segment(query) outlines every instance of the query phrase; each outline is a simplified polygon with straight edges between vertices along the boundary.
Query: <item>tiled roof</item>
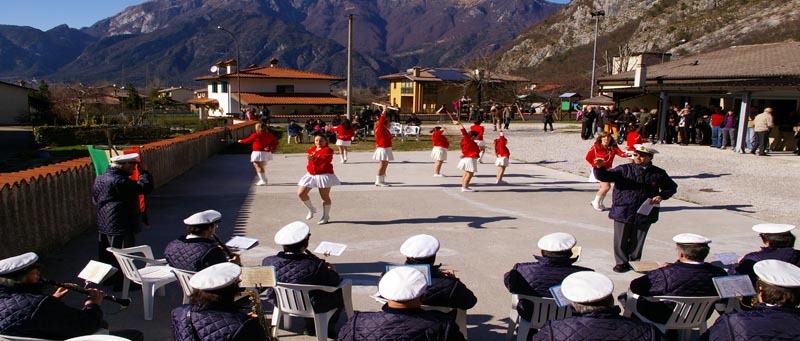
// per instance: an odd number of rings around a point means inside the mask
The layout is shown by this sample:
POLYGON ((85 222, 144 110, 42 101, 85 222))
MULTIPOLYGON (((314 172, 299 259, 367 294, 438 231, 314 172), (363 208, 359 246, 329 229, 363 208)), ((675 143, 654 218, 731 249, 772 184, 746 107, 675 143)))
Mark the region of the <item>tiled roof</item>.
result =
MULTIPOLYGON (((413 69, 403 72, 381 76, 378 78, 382 80, 392 80, 405 78, 419 82, 443 82, 447 81, 454 82, 464 82, 474 79, 473 70, 466 69, 444 68, 419 68, 419 76, 413 76, 413 69)), ((483 81, 491 82, 496 81, 521 82, 530 82, 526 78, 517 76, 493 73, 489 73, 483 77, 483 81)))
MULTIPOLYGON (((786 42, 784 43, 777 43, 741 46, 735 46, 711 52, 690 56, 664 63, 647 67, 646 77, 648 81, 658 79, 666 80, 719 79, 763 78, 800 76, 800 42, 786 42)), ((634 80, 635 70, 623 73, 598 78, 598 82, 606 82, 634 80)))
POLYGON ((347 103, 345 99, 328 94, 302 93, 276 94, 274 93, 241 93, 242 102, 248 105, 344 105, 347 103))
POLYGON ((216 99, 206 98, 190 98, 185 101, 186 103, 191 104, 198 104, 203 105, 218 104, 218 102, 216 99))
POLYGON ((258 67, 242 69, 240 73, 223 74, 217 75, 216 74, 203 76, 194 78, 196 81, 220 79, 220 78, 233 79, 237 77, 237 75, 241 78, 261 78, 284 79, 308 79, 319 80, 344 81, 346 78, 318 73, 297 70, 278 67, 262 66, 264 67, 258 67))

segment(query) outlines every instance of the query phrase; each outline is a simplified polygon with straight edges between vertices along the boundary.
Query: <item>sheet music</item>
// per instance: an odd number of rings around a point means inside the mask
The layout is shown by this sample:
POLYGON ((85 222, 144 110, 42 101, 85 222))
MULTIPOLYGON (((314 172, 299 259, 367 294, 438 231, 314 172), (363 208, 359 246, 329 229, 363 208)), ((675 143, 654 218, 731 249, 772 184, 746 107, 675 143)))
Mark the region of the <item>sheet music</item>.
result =
POLYGON ((572 256, 569 258, 578 259, 579 261, 582 250, 582 247, 580 246, 576 246, 571 249, 572 253, 572 256))
POLYGON ((662 265, 661 263, 652 261, 632 261, 628 263, 636 273, 645 273, 656 269, 661 267, 662 265))
POLYGON ((384 304, 388 301, 383 297, 381 296, 379 292, 376 292, 376 293, 369 295, 378 302, 384 304))
POLYGON ((388 272, 393 269, 399 267, 412 267, 422 272, 426 279, 428 285, 432 285, 432 279, 430 265, 426 264, 390 264, 386 266, 385 271, 388 272))
POLYGON ((642 204, 637 211, 638 214, 645 215, 649 215, 654 207, 659 207, 660 205, 658 204, 654 204, 656 205, 651 204, 651 199, 647 198, 642 204))
POLYGON ((78 275, 77 277, 91 283, 98 284, 102 283, 105 279, 116 273, 117 269, 109 264, 98 262, 91 259, 78 275))
POLYGON ((740 257, 739 255, 734 252, 727 252, 723 253, 720 253, 714 254, 714 258, 721 262, 722 264, 727 266, 731 265, 738 264, 740 257))
POLYGON ((344 251, 347 247, 347 245, 325 241, 322 241, 313 252, 317 254, 322 254, 326 256, 330 255, 335 256, 341 256, 344 251))
POLYGON ((273 287, 276 283, 276 275, 274 266, 257 266, 253 267, 242 267, 242 270, 240 287, 273 287))
POLYGON ((258 241, 258 239, 242 236, 235 236, 229 240, 226 244, 229 248, 233 248, 241 250, 247 250, 253 247, 258 241))
POLYGON ((564 296, 561 290, 561 285, 557 285, 549 288, 550 291, 558 306, 561 307, 571 306, 572 302, 564 296))
POLYGON ((748 275, 734 275, 732 276, 724 276, 711 278, 720 297, 725 298, 748 296, 756 296, 756 292, 748 275))

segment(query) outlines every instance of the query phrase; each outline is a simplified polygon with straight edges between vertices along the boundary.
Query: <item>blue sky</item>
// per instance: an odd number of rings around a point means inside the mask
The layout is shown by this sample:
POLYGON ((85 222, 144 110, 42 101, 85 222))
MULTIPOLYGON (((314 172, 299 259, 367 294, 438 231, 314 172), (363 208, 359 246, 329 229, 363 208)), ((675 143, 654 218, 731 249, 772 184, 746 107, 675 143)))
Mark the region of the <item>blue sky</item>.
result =
MULTIPOLYGON (((100 20, 113 16, 127 7, 145 2, 145 0, 4 0, 0 12, 0 24, 6 25, 29 26, 45 31, 62 24, 66 24, 73 28, 79 28, 90 26, 100 20)), ((567 3, 571 0, 548 0, 557 3, 567 3)))

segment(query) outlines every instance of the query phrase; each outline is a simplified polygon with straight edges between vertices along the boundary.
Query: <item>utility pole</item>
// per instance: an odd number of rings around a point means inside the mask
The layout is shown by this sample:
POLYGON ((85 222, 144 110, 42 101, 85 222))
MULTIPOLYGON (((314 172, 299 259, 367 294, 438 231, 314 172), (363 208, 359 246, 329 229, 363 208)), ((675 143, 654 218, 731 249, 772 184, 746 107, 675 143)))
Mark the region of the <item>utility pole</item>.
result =
POLYGON ((594 45, 593 51, 591 79, 590 92, 589 96, 590 98, 594 96, 595 74, 596 60, 597 40, 599 24, 599 19, 601 16, 605 16, 604 10, 598 10, 589 14, 596 19, 595 20, 594 45))
POLYGON ((346 112, 346 116, 348 120, 352 120, 352 54, 352 38, 353 16, 352 14, 348 14, 348 35, 347 58, 347 97, 346 112))
MULTIPOLYGON (((220 26, 217 26, 217 29, 227 33, 232 38, 235 45, 236 51, 236 74, 237 82, 238 110, 237 114, 241 114, 242 110, 241 109, 242 100, 241 95, 240 70, 240 53, 238 41, 237 37, 230 31, 220 26)), ((230 97, 231 89, 228 89, 229 93, 229 99, 230 97)), ((230 111, 232 108, 229 108, 230 111)))

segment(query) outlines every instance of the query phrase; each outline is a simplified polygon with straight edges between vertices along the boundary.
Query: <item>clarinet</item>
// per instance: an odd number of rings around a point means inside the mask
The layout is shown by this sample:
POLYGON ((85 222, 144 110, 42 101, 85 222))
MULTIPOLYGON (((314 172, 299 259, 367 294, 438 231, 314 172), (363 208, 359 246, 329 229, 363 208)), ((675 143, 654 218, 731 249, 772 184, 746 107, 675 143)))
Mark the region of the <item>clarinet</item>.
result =
POLYGON ((229 249, 225 243, 223 243, 221 239, 215 234, 212 235, 212 236, 226 255, 228 259, 229 260, 233 258, 234 258, 235 254, 229 249))
MULTIPOLYGON (((40 280, 41 283, 53 286, 60 287, 75 291, 81 293, 85 294, 89 294, 91 292, 87 289, 79 286, 75 284, 69 283, 63 283, 42 278, 40 280)), ((126 307, 131 303, 131 299, 127 298, 124 299, 118 298, 112 295, 105 295, 102 297, 106 300, 119 304, 124 307, 126 307)))

